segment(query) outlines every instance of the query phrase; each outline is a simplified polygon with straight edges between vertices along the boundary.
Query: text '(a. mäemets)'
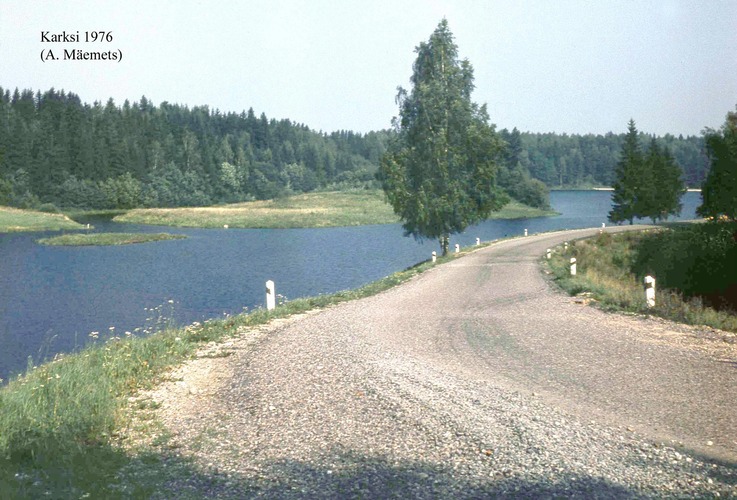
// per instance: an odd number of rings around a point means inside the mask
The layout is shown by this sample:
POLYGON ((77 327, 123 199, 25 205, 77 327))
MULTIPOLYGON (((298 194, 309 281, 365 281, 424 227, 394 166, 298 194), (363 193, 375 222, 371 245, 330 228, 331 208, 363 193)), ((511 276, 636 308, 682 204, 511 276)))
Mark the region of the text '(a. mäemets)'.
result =
POLYGON ((40 57, 43 62, 63 60, 86 61, 111 61, 118 62, 122 61, 123 54, 121 50, 98 51, 84 51, 80 49, 64 49, 63 51, 55 53, 50 49, 46 49, 41 51, 40 57))

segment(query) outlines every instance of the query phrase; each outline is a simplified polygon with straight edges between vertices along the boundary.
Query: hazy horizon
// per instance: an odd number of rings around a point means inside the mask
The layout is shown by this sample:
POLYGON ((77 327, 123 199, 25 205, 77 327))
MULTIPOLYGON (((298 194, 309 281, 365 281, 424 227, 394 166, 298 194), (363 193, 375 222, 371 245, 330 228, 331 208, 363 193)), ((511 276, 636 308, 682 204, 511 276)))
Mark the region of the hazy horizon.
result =
POLYGON ((192 107, 205 105, 225 113, 239 113, 250 108, 277 120, 284 119, 326 132, 346 130, 362 133, 389 128, 398 111, 395 100, 398 85, 408 88, 417 45, 428 38, 443 17, 447 18, 461 57, 469 60, 475 71, 474 102, 487 104, 492 124, 525 132, 581 134, 624 133, 631 117, 646 134, 700 135, 705 127, 718 128, 737 102, 737 59, 726 55, 737 53, 737 2, 637 1, 631 3, 566 0, 561 2, 405 1, 276 1, 218 2, 180 1, 34 2, 0 0, 0 86, 7 89, 60 90, 76 93, 85 103, 139 101, 143 95, 158 107, 163 101, 192 107), (63 50, 118 52, 122 61, 64 60, 63 50), (79 42, 45 42, 43 34, 78 34, 79 42), (86 30, 111 33, 111 41, 83 42, 86 30), (58 60, 42 60, 47 49, 53 49, 58 60))

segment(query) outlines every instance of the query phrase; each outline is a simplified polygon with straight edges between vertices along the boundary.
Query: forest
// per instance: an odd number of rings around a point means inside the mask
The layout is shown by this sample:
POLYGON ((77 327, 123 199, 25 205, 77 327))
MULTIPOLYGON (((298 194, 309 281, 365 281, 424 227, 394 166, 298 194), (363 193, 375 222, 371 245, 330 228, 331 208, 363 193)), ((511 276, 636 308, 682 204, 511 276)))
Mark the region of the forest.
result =
POLYGON ((42 94, 29 91, 2 92, 0 102, 0 203, 30 207, 41 203, 52 203, 60 207, 94 208, 175 207, 274 198, 293 192, 308 192, 319 188, 349 186, 371 182, 386 141, 386 132, 374 132, 362 135, 342 131, 325 134, 287 120, 269 120, 264 113, 257 117, 252 109, 242 113, 221 113, 206 106, 189 107, 164 102, 157 107, 144 97, 139 101, 116 106, 111 98, 107 103, 83 104, 77 95, 52 89, 42 94))
MULTIPOLYGON (((56 90, 41 91, 0 89, 0 204, 28 208, 55 207, 93 209, 194 206, 273 198, 313 190, 380 187, 375 175, 392 133, 389 129, 359 134, 351 131, 322 132, 286 119, 269 119, 263 111, 258 117, 253 109, 239 113, 215 111, 206 106, 188 106, 163 102, 157 106, 143 96, 139 101, 117 105, 114 101, 85 103, 75 93, 56 90)), ((547 206, 549 188, 569 188, 611 185, 625 134, 587 135, 547 134, 520 132, 516 129, 497 131, 508 146, 498 161, 497 183, 514 198, 535 207, 547 206)), ((683 171, 688 187, 699 187, 709 171, 702 137, 655 137, 661 147, 667 147, 683 171)), ((641 133, 643 144, 654 138, 641 133)))
MULTIPOLYGON (((507 163, 511 166, 518 163, 535 178, 543 182, 550 188, 581 188, 607 186, 612 186, 615 178, 615 167, 619 160, 626 133, 625 123, 621 133, 616 134, 611 132, 604 135, 573 135, 549 133, 521 133, 515 129, 510 132, 505 129, 499 131, 508 144, 510 158, 507 163)), ((683 178, 689 188, 700 188, 709 170, 709 161, 705 151, 703 136, 676 137, 670 134, 660 137, 640 132, 639 139, 643 146, 649 145, 654 138, 659 148, 668 150, 683 171, 683 178)))

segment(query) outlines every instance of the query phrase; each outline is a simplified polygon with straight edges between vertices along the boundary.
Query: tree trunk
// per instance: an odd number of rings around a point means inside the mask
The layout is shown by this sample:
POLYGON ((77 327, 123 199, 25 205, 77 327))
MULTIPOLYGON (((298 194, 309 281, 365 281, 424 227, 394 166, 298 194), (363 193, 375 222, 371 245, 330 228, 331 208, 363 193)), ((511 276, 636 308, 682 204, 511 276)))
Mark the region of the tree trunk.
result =
POLYGON ((440 237, 441 252, 442 251, 441 255, 443 256, 447 256, 448 255, 449 243, 449 237, 448 235, 444 235, 440 237))

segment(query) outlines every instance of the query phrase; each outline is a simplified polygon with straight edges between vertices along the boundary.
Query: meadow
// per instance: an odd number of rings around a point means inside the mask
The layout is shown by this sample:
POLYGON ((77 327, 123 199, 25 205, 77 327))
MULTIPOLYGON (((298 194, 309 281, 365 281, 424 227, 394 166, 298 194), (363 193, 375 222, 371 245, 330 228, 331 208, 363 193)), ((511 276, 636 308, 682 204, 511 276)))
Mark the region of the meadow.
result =
MULTIPOLYGON (((386 203, 383 192, 378 190, 357 190, 351 191, 316 192, 297 195, 273 200, 257 201, 210 207, 135 209, 112 219, 117 222, 186 227, 219 228, 226 226, 232 228, 311 228, 368 225, 373 224, 391 224, 400 222, 390 205, 386 203)), ((493 213, 491 218, 518 218, 554 215, 555 212, 538 210, 514 201, 499 212, 493 213)))
POLYGON ((27 231, 69 230, 82 229, 85 227, 62 214, 47 213, 29 210, 24 210, 7 207, 0 207, 0 233, 27 231))

